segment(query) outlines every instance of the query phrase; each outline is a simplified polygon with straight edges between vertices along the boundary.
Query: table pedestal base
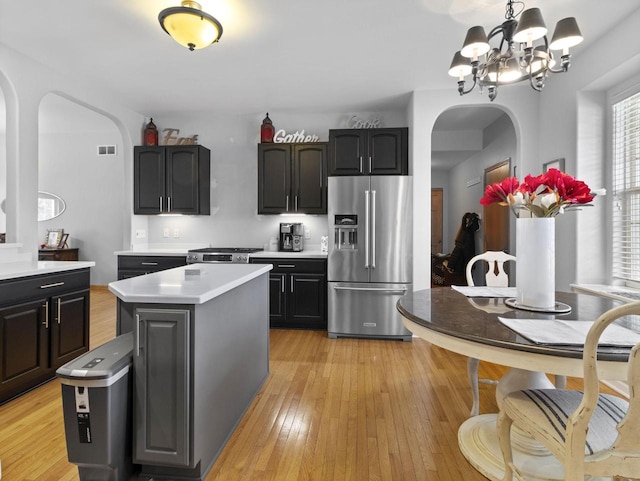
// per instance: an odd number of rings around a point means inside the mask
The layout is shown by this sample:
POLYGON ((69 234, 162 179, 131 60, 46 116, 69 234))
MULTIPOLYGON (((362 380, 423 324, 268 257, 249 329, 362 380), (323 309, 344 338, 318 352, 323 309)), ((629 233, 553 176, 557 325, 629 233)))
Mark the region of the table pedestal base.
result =
MULTIPOLYGON (((502 481, 504 474, 504 466, 502 454, 499 444, 496 429, 497 414, 486 414, 469 418, 460 427, 458 433, 458 442, 462 453, 472 466, 491 481, 502 481)), ((542 455, 526 454, 514 448, 513 453, 514 461, 527 480, 534 481, 564 481, 564 470, 562 465, 552 454, 542 455)), ((584 480, 601 481, 610 481, 611 478, 592 477, 586 476, 584 480)))

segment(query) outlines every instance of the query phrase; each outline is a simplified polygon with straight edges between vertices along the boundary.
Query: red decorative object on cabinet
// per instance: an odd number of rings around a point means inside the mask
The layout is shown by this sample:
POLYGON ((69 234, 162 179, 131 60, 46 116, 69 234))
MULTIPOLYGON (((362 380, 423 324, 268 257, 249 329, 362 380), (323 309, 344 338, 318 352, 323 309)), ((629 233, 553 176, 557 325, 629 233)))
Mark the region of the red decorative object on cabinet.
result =
POLYGON ((275 129, 270 118, 267 113, 265 118, 262 123, 260 133, 261 139, 261 143, 272 143, 274 137, 275 129))
POLYGON ((157 128, 153 122, 151 117, 149 122, 146 126, 144 130, 143 138, 143 142, 144 146, 158 146, 158 132, 157 128))

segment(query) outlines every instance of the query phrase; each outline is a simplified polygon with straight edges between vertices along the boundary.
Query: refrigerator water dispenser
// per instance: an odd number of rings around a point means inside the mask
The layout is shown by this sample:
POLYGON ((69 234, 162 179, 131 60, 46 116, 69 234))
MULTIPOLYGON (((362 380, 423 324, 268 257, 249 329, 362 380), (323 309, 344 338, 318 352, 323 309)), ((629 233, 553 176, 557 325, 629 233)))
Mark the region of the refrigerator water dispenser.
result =
POLYGON ((357 232, 358 228, 357 221, 357 215, 346 215, 336 215, 334 223, 334 240, 335 248, 341 250, 357 250, 357 232))

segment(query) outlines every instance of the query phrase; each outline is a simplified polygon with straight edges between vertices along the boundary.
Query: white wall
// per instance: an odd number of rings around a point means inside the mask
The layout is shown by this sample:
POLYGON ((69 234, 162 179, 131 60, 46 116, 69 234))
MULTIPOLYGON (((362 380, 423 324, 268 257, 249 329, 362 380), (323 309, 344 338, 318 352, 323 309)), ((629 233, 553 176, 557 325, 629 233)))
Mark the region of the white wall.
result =
POLYGON ((79 248, 79 260, 93 260, 96 264, 91 270, 91 284, 103 285, 117 279, 115 251, 121 250, 121 231, 113 226, 119 226, 124 206, 123 177, 123 157, 121 153, 114 156, 98 156, 96 145, 121 145, 121 137, 115 126, 111 132, 58 133, 40 134, 39 190, 55 193, 66 202, 66 210, 60 217, 44 222, 38 222, 39 239, 44 239, 47 228, 63 228, 69 235, 69 247, 79 248))
MULTIPOLYGON (((578 52, 568 73, 551 76, 540 99, 540 154, 538 164, 564 156, 567 172, 586 182, 592 188, 602 187, 611 163, 610 151, 607 147, 606 115, 606 91, 618 84, 625 82, 632 76, 640 74, 640 43, 635 41, 640 20, 640 8, 628 16, 605 35, 595 41, 589 49, 574 48, 578 52)), ((610 268, 606 262, 607 222, 606 198, 595 198, 595 207, 560 216, 556 224, 556 252, 558 263, 556 270, 556 285, 558 289, 567 289, 571 282, 607 282, 611 281, 610 268)))
POLYGON ((131 132, 136 132, 136 138, 145 117, 123 107, 115 96, 96 82, 84 82, 80 79, 64 77, 0 44, 0 55, 3 60, 0 70, 0 85, 6 101, 7 215, 7 242, 21 243, 23 252, 30 253, 35 260, 38 247, 42 240, 39 232, 37 220, 37 195, 39 184, 38 159, 39 155, 38 126, 40 101, 49 93, 53 92, 97 112, 113 120, 121 136, 123 159, 123 176, 124 206, 115 223, 109 227, 120 236, 120 245, 129 245, 132 228, 135 224, 131 217, 132 193, 132 176, 126 173, 132 172, 133 145, 131 132))

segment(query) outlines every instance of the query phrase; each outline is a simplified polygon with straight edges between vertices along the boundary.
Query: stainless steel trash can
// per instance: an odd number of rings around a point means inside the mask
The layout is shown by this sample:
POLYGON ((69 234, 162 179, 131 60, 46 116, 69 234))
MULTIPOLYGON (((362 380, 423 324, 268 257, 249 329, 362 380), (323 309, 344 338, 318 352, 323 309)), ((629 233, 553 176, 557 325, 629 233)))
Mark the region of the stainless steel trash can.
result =
POLYGON ((63 409, 68 461, 78 466, 80 481, 128 481, 133 471, 131 455, 132 392, 131 388, 132 378, 131 373, 133 340, 132 333, 126 333, 60 367, 56 372, 62 383, 63 409))

